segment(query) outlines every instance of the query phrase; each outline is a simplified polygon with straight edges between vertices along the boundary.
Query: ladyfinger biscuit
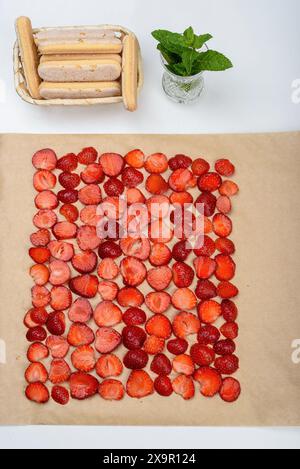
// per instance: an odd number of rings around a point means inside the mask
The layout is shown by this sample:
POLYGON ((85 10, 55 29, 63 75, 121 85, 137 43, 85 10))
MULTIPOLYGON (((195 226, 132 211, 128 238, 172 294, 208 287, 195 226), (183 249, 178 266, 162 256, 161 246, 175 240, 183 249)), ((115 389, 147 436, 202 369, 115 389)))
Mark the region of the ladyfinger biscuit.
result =
POLYGON ((121 77, 121 67, 119 63, 112 60, 104 60, 62 61, 51 61, 40 64, 38 69, 39 75, 44 81, 49 82, 101 82, 114 81, 121 77))
POLYGON ((81 60, 79 61, 85 60, 89 61, 90 60, 113 60, 118 63, 121 64, 122 60, 121 55, 117 54, 68 54, 70 55, 64 54, 59 54, 55 55, 45 55, 41 56, 40 61, 40 63, 48 62, 53 61, 72 61, 77 60, 75 61, 81 60))
POLYGON ((34 34, 35 39, 38 43, 41 41, 52 39, 75 39, 73 40, 82 39, 86 39, 90 38, 99 39, 107 37, 114 37, 115 35, 114 31, 109 29, 93 28, 83 28, 65 27, 60 28, 51 28, 40 31, 34 34))
POLYGON ((119 82, 77 83, 53 83, 43 82, 40 86, 40 92, 41 96, 45 99, 81 99, 102 98, 120 96, 121 92, 121 88, 119 82))
POLYGON ((16 20, 16 30, 23 67, 26 82, 28 90, 32 98, 37 99, 41 98, 39 91, 39 86, 41 81, 38 74, 37 70, 38 66, 38 54, 36 46, 34 42, 31 22, 29 18, 25 17, 21 17, 16 20))
POLYGON ((129 34, 124 38, 123 45, 123 52, 122 75, 122 93, 124 101, 125 106, 128 110, 132 112, 137 109, 137 91, 138 69, 138 47, 136 38, 133 34, 129 34))
POLYGON ((60 43, 44 45, 44 44, 39 46, 39 50, 42 55, 55 54, 76 54, 80 53, 95 54, 101 53, 116 54, 121 53, 122 49, 122 42, 117 38, 111 38, 110 40, 104 39, 100 40, 97 42, 89 42, 67 43, 60 43))

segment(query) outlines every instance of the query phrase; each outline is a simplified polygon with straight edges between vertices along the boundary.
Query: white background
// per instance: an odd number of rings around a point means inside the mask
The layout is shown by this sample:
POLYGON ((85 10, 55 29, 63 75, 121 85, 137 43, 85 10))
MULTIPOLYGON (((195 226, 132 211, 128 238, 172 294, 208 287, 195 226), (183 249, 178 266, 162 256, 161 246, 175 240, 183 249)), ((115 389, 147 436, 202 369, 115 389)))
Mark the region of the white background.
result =
MULTIPOLYGON (((187 133, 254 132, 300 130, 300 105, 292 102, 292 83, 300 77, 300 4, 299 0, 118 0, 111 1, 94 0, 0 0, 0 132, 99 133, 187 133), (40 109, 22 102, 13 90, 12 49, 15 38, 14 19, 21 15, 30 16, 35 27, 46 26, 112 23, 125 25, 136 33, 140 41, 143 53, 146 82, 140 98, 139 109, 134 115, 127 112, 119 105, 106 107, 40 109), (233 70, 223 73, 206 73, 206 90, 199 103, 187 107, 174 104, 164 96, 161 87, 162 72, 154 42, 149 32, 159 27, 181 32, 191 23, 198 32, 211 32, 215 37, 210 46, 230 56, 235 66, 233 70)), ((74 428, 2 428, 0 430, 0 446, 16 448, 68 448, 208 448, 289 447, 300 448, 300 429, 234 429, 74 428)))

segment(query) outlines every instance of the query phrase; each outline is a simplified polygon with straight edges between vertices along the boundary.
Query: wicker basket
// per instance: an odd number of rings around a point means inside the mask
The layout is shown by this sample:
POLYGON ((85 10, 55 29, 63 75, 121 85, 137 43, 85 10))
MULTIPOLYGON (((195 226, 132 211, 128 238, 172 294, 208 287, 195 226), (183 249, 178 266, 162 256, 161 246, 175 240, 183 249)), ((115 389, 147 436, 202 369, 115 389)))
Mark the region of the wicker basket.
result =
MULTIPOLYGON (((38 100, 31 97, 27 88, 20 53, 18 41, 16 41, 14 48, 14 73, 15 87, 18 94, 25 102, 36 105, 45 106, 84 106, 100 104, 110 104, 123 102, 123 96, 100 98, 78 99, 54 99, 46 100, 42 99, 38 100)), ((122 26, 108 25, 100 25, 99 28, 104 29, 113 30, 118 37, 123 38, 128 34, 132 34, 132 32, 122 26)), ((141 52, 139 46, 138 69, 138 82, 137 86, 139 92, 143 86, 144 80, 141 52)), ((40 28, 32 30, 35 33, 42 31, 48 31, 54 28, 40 28)), ((84 26, 85 29, 94 28, 94 26, 84 26)), ((77 27, 73 29, 82 29, 82 25, 77 27)))

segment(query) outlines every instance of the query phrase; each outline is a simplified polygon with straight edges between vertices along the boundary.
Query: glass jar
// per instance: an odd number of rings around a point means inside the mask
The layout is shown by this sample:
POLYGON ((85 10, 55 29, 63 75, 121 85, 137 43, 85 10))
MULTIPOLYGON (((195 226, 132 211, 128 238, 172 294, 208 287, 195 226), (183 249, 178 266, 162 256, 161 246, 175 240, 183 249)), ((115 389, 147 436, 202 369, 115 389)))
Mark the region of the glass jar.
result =
POLYGON ((167 63, 161 54, 162 66, 163 64, 164 72, 162 83, 162 85, 166 95, 173 101, 182 104, 189 104, 197 101, 200 97, 204 89, 204 84, 203 71, 196 75, 185 77, 177 75, 171 72, 167 67, 167 63))

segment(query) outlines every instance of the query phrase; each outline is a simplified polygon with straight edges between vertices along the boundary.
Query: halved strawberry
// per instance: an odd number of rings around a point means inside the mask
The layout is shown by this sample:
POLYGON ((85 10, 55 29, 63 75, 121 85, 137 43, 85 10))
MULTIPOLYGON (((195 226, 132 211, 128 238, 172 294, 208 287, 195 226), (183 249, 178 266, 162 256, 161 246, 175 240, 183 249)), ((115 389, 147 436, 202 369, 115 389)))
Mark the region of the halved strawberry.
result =
POLYGON ((122 400, 125 394, 125 390, 123 385, 120 381, 111 379, 102 382, 99 386, 99 393, 102 398, 106 400, 113 401, 118 401, 122 400))
POLYGON ((215 358, 215 353, 213 349, 207 346, 203 345, 202 345, 198 344, 194 344, 191 348, 190 352, 191 356, 192 359, 195 364, 201 366, 208 366, 212 364, 214 362, 215 358))
POLYGON ((98 290, 98 286, 99 282, 97 277, 92 275, 88 275, 79 276, 72 279, 71 279, 69 284, 72 291, 79 296, 90 299, 90 298, 94 298, 96 295, 98 290))
POLYGON ((125 156, 125 160, 128 165, 138 169, 140 169, 144 167, 145 156, 143 152, 141 150, 137 149, 132 151, 131 151, 125 156))
POLYGON ((40 229, 49 229, 53 227, 57 222, 57 217, 55 212, 51 210, 41 210, 33 217, 33 222, 36 227, 40 229))
POLYGON ((152 265, 156 267, 165 266, 170 263, 170 262, 172 258, 172 253, 170 249, 164 244, 158 243, 153 245, 151 251, 150 255, 149 260, 152 265))
POLYGON ((233 355, 227 355, 216 358, 214 365, 216 369, 223 375, 231 375, 235 373, 239 368, 239 360, 237 356, 233 355))
POLYGON ((101 283, 100 281, 98 288, 98 292, 100 296, 103 301, 114 301, 116 298, 118 294, 119 289, 118 285, 114 282, 108 281, 102 281, 101 283))
POLYGON ((93 348, 93 347, 86 345, 78 347, 73 353, 72 352, 71 359, 72 363, 74 367, 75 368, 80 371, 86 372, 90 372, 91 371, 95 368, 96 362, 95 352, 93 348))
POLYGON ((177 170, 173 172, 169 179, 169 185, 172 190, 176 192, 183 192, 190 188, 194 188, 196 186, 197 182, 196 178, 195 177, 192 173, 192 172, 187 169, 182 168, 177 170))
POLYGON ((230 403, 235 402, 239 397, 241 393, 241 387, 239 381, 233 378, 224 378, 222 386, 220 390, 220 395, 223 400, 230 403))
POLYGON ((171 396, 173 394, 173 390, 172 383, 169 377, 167 376, 158 376, 155 381, 154 384, 155 389, 158 394, 162 396, 167 397, 171 396))
POLYGON ((80 177, 75 173, 68 172, 64 172, 59 175, 59 181, 62 187, 63 187, 68 190, 72 190, 76 189, 79 185, 81 181, 80 177))
POLYGON ((144 351, 148 353, 150 355, 155 355, 160 353, 164 350, 165 344, 165 339, 157 337, 153 335, 149 335, 151 336, 148 336, 145 342, 143 347, 144 351))
POLYGON ((145 197, 144 195, 139 189, 135 188, 127 188, 126 191, 126 198, 128 206, 130 206, 136 204, 144 204, 145 202, 145 197))
POLYGON ((59 260, 67 262, 71 260, 74 254, 74 248, 72 244, 62 241, 51 241, 48 246, 49 249, 52 257, 58 260, 59 260))
POLYGON ((234 302, 229 299, 224 299, 221 304, 222 312, 224 318, 226 322, 235 322, 238 316, 238 309, 234 302))
POLYGON ((43 286, 47 284, 49 280, 50 274, 48 269, 45 265, 37 264, 33 266, 32 266, 30 270, 30 275, 35 283, 35 284, 39 286, 43 286))
POLYGON ((147 178, 146 183, 146 190, 150 193, 154 195, 162 195, 166 193, 169 189, 169 187, 167 181, 159 174, 152 174, 147 178))
POLYGON ((237 323, 233 322, 227 322, 229 323, 225 323, 220 329, 222 335, 228 339, 229 339, 233 340, 237 338, 239 334, 239 327, 237 323))
POLYGON ((118 292, 117 299, 119 305, 125 308, 132 307, 139 307, 143 304, 145 299, 143 295, 139 290, 135 288, 125 287, 118 292))
POLYGON ((78 230, 77 237, 77 241, 79 248, 83 251, 88 251, 96 249, 100 246, 101 240, 98 236, 97 233, 96 227, 87 225, 83 225, 85 226, 81 226, 78 230))
POLYGON ((116 349, 118 348, 122 341, 122 336, 115 330, 111 328, 101 327, 96 333, 96 339, 95 346, 97 351, 102 354, 107 354, 112 352, 116 349))
POLYGON ((199 177, 198 182, 198 186, 201 191, 206 192, 204 191, 213 192, 219 189, 222 183, 222 179, 219 174, 212 172, 210 173, 206 173, 199 177))
POLYGON ((29 348, 28 347, 27 356, 28 360, 33 363, 39 362, 43 360, 49 356, 49 352, 48 347, 43 344, 39 342, 34 342, 36 343, 31 344, 29 348))
POLYGON ((109 240, 104 242, 99 246, 98 253, 100 258, 102 259, 109 258, 116 259, 122 256, 122 251, 120 247, 116 242, 109 240))
POLYGON ((146 324, 146 330, 149 335, 153 335, 159 338, 166 339, 170 338, 172 333, 172 326, 169 319, 166 317, 160 314, 156 314, 156 315, 149 319, 146 324))
POLYGON ((93 251, 89 250, 87 251, 81 252, 73 256, 72 261, 72 265, 75 270, 82 274, 85 274, 93 272, 96 268, 97 264, 97 256, 93 251))
POLYGON ((41 326, 45 325, 48 319, 48 314, 45 308, 35 308, 30 311, 30 316, 33 323, 33 324, 37 325, 41 325, 41 326))
POLYGON ((190 376, 180 375, 179 375, 173 380, 172 384, 174 392, 179 395, 185 400, 189 400, 193 398, 195 394, 195 388, 193 380, 190 376))
POLYGON ((151 371, 154 373, 158 375, 167 375, 171 374, 172 370, 172 366, 171 362, 167 356, 161 353, 160 353, 156 355, 155 356, 151 364, 151 371))
POLYGON ((202 158, 199 158, 195 160, 192 165, 192 171, 195 176, 201 176, 206 173, 210 170, 210 166, 208 162, 202 158))
POLYGON ((147 295, 145 299, 145 302, 147 306, 153 313, 158 314, 162 314, 166 312, 169 308, 171 304, 171 297, 168 293, 164 292, 152 292, 147 295))
POLYGON ((47 170, 40 170, 35 173, 35 174, 33 178, 33 184, 36 191, 41 192, 47 190, 51 190, 55 187, 57 180, 56 176, 51 172, 47 170))
POLYGON ((217 296, 217 289, 216 287, 211 281, 207 280, 199 280, 195 291, 197 297, 201 300, 207 300, 215 298, 217 296))
POLYGON ((53 400, 57 403, 61 405, 67 405, 69 402, 70 397, 69 395, 69 391, 65 388, 61 386, 54 386, 52 389, 51 396, 53 400))
POLYGON ((68 353, 69 349, 69 345, 66 339, 67 338, 56 336, 49 336, 46 341, 47 346, 50 351, 52 358, 64 358, 68 353))
POLYGON ((34 233, 30 236, 30 240, 32 244, 36 247, 45 247, 49 244, 51 237, 49 230, 45 229, 42 229, 34 233))
POLYGON ((70 204, 64 204, 60 209, 60 213, 66 220, 67 221, 71 223, 75 223, 78 220, 79 216, 79 212, 78 208, 74 205, 70 204))
POLYGON ((116 377, 121 375, 123 371, 123 365, 121 361, 116 355, 110 354, 105 354, 107 355, 102 355, 98 360, 96 364, 96 371, 99 376, 104 379, 107 378, 116 377))
POLYGON ((105 174, 110 177, 116 177, 120 175, 124 167, 125 162, 122 156, 118 154, 114 153, 106 153, 102 155, 101 154, 99 161, 102 167, 105 174))
POLYGON ((231 221, 226 215, 222 214, 216 214, 213 219, 213 227, 214 233, 218 236, 222 238, 228 237, 232 232, 232 223, 231 221))
POLYGON ((218 341, 220 337, 220 333, 218 329, 210 324, 203 326, 198 333, 198 335, 197 339, 200 345, 213 345, 218 341))
POLYGON ((85 324, 79 323, 75 323, 70 326, 70 327, 67 339, 69 344, 75 347, 79 347, 85 345, 89 345, 93 343, 95 339, 95 337, 94 333, 90 327, 85 324))
POLYGON ((49 290, 44 286, 34 286, 31 291, 32 291, 32 303, 35 308, 43 307, 47 306, 50 302, 51 300, 51 296, 49 290))
POLYGON ((71 274, 70 268, 66 262, 58 260, 53 260, 49 265, 50 272, 50 276, 49 280, 52 285, 54 286, 58 286, 62 285, 70 280, 71 274))
POLYGON ((232 197, 238 193, 239 192, 239 188, 237 184, 232 181, 226 180, 228 181, 224 181, 219 189, 220 194, 223 196, 232 197))
POLYGON ((78 191, 73 189, 66 189, 58 192, 57 196, 59 201, 64 204, 75 204, 78 200, 78 191))
POLYGON ((154 220, 149 226, 149 230, 148 231, 150 240, 154 243, 158 243, 165 244, 169 243, 174 237, 174 230, 172 225, 168 220, 164 219, 154 220))
POLYGON ((157 291, 162 291, 167 289, 170 284, 173 277, 173 274, 171 269, 167 266, 162 266, 152 269, 150 269, 147 274, 147 281, 152 288, 157 291))
POLYGON ((30 257, 34 260, 35 263, 39 264, 43 264, 49 261, 50 257, 50 253, 49 249, 41 247, 36 247, 34 248, 30 248, 29 253, 30 257))
POLYGON ((34 383, 38 382, 45 383, 48 379, 48 374, 46 369, 44 365, 38 362, 34 363, 31 363, 27 369, 25 373, 25 378, 28 383, 34 383))
POLYGON ((236 265, 232 258, 229 256, 222 254, 215 256, 215 260, 217 264, 217 267, 215 273, 216 278, 221 281, 228 281, 232 279, 234 277, 236 269, 236 265))
POLYGON ((71 306, 72 302, 72 295, 70 291, 67 287, 63 286, 56 286, 51 289, 51 298, 50 305, 54 311, 62 311, 67 309, 71 306))
POLYGON ((31 312, 35 309, 33 308, 26 312, 23 322, 27 329, 33 328, 38 326, 38 324, 33 321, 31 316, 31 312))
POLYGON ((154 390, 154 384, 152 380, 147 372, 143 370, 136 370, 132 371, 128 379, 126 388, 127 394, 131 397, 140 399, 148 396, 153 394, 154 390))
POLYGON ((100 278, 106 280, 113 280, 119 276, 120 270, 118 266, 114 260, 110 258, 104 258, 100 263, 98 267, 97 272, 100 278))
POLYGON ((194 265, 198 278, 203 279, 207 279, 211 278, 215 271, 217 266, 216 261, 206 256, 200 256, 194 260, 194 265))
POLYGON ((196 334, 199 332, 201 325, 199 320, 194 314, 187 312, 181 312, 174 317, 173 324, 173 329, 174 333, 178 338, 183 339, 190 335, 196 334))
POLYGON ((146 313, 142 310, 138 308, 130 308, 124 313, 122 318, 124 323, 128 326, 139 326, 143 325, 146 321, 147 317, 146 313))
POLYGON ((71 370, 69 366, 65 360, 61 359, 55 359, 51 362, 49 376, 49 380, 54 384, 59 384, 65 382, 69 380, 71 374, 71 370))
POLYGON ((168 169, 168 159, 165 154, 160 153, 156 153, 147 157, 147 158, 144 165, 147 172, 155 174, 165 173, 168 169))
POLYGON ((144 179, 144 176, 142 172, 132 167, 128 167, 123 170, 122 175, 122 182, 125 187, 130 188, 134 188, 143 183, 144 179))
POLYGON ((215 252, 216 248, 215 243, 213 239, 206 235, 205 235, 202 240, 201 247, 200 245, 194 249, 194 252, 197 257, 205 256, 207 257, 211 257, 215 252))
POLYGON ((57 222, 53 228, 53 233, 57 240, 67 240, 76 238, 77 232, 77 225, 73 223, 67 222, 57 222))
POLYGON ((200 367, 194 374, 194 380, 200 384, 200 391, 203 396, 208 397, 213 397, 220 391, 222 384, 222 380, 221 376, 215 369, 208 367, 200 367))
POLYGON ((220 196, 217 201, 216 207, 219 212, 226 215, 230 213, 232 209, 232 207, 231 200, 226 196, 220 196))
POLYGON ((169 160, 169 166, 172 172, 173 171, 180 169, 185 169, 189 168, 192 164, 193 160, 189 157, 185 155, 181 154, 175 155, 176 156, 170 159, 169 160))
POLYGON ((173 265, 173 280, 176 286, 180 288, 186 288, 191 286, 193 282, 195 274, 193 268, 188 265, 184 263, 178 262, 173 265))
POLYGON ((190 376, 194 374, 195 368, 194 362, 190 356, 185 354, 183 354, 176 356, 173 360, 173 368, 176 373, 181 374, 188 376, 190 376))
POLYGON ((217 288, 218 294, 222 299, 228 299, 236 297, 239 293, 239 291, 237 287, 231 283, 226 281, 222 281, 224 282, 220 282, 217 288))
POLYGON ((97 160, 98 156, 98 154, 97 150, 93 147, 86 147, 88 148, 84 148, 78 155, 77 154, 79 163, 86 165, 93 163, 97 160))
POLYGON ((121 273, 123 277, 124 284, 131 287, 135 287, 141 285, 144 281, 146 277, 147 273, 146 267, 142 262, 137 259, 133 257, 128 257, 123 259, 120 266, 121 273))
POLYGON ((90 184, 79 190, 78 197, 80 202, 84 205, 99 205, 102 200, 102 194, 100 189, 98 185, 94 184, 90 184))
POLYGON ((43 149, 38 151, 34 154, 32 159, 32 163, 35 168, 39 170, 44 170, 53 171, 56 167, 57 161, 57 157, 55 152, 51 149, 43 149))
POLYGON ((91 306, 90 302, 86 299, 78 298, 72 305, 69 311, 68 315, 71 322, 78 323, 86 323, 91 319, 93 312, 92 306, 91 306))
POLYGON ((188 288, 180 288, 173 293, 172 299, 172 303, 175 308, 182 311, 187 310, 187 311, 191 310, 195 308, 197 304, 197 299, 193 291, 188 288))
POLYGON ((120 243, 120 246, 125 256, 133 257, 142 261, 144 261, 149 257, 151 246, 150 248, 150 243, 148 239, 146 238, 133 238, 129 237, 127 238, 123 238, 120 243))
POLYGON ((183 206, 187 204, 188 205, 192 204, 194 200, 192 195, 190 193, 186 192, 173 192, 170 196, 170 202, 172 203, 170 204, 183 206))
POLYGON ((28 399, 36 403, 40 404, 44 404, 48 402, 50 398, 49 392, 45 385, 42 383, 32 383, 27 386, 25 393, 27 398, 28 399))
POLYGON ((81 178, 84 183, 87 184, 100 184, 104 181, 105 177, 103 170, 100 164, 94 163, 88 165, 81 174, 81 178))
POLYGON ((71 172, 76 170, 78 166, 78 159, 76 155, 72 153, 70 153, 60 158, 57 163, 57 169, 61 170, 62 171, 67 171, 71 172))
POLYGON ((99 327, 110 327, 115 326, 122 321, 122 312, 118 306, 109 301, 104 301, 97 306, 94 312, 94 319, 96 323, 99 327))
POLYGON ((147 337, 145 332, 142 328, 135 326, 128 326, 123 329, 122 333, 123 345, 129 350, 138 350, 142 348, 145 342, 146 338, 147 337))
POLYGON ((215 301, 213 300, 207 300, 199 304, 198 309, 198 313, 200 320, 206 324, 211 324, 213 323, 221 316, 222 312, 221 305, 215 301))
POLYGON ((216 209, 217 199, 211 192, 202 192, 202 194, 197 198, 196 203, 196 208, 199 203, 203 208, 203 212, 205 216, 210 217, 214 214, 216 209))
POLYGON ((144 369, 147 365, 149 360, 149 356, 148 355, 145 351, 141 349, 136 349, 138 350, 129 350, 126 354, 123 360, 124 365, 127 369, 134 370, 139 370, 144 369))
POLYGON ((234 243, 230 239, 226 238, 218 238, 215 243, 216 247, 217 250, 223 254, 227 255, 231 255, 234 254, 236 249, 234 243))
POLYGON ((37 327, 30 328, 27 333, 26 336, 27 340, 30 342, 34 342, 39 341, 37 342, 42 342, 46 339, 47 335, 47 333, 44 328, 40 326, 35 326, 37 327))
POLYGON ((65 315, 62 311, 56 311, 49 314, 48 317, 46 325, 48 330, 50 334, 57 336, 62 336, 66 330, 65 315))
POLYGON ((230 160, 223 158, 224 159, 219 159, 215 164, 215 168, 218 173, 223 176, 229 177, 233 175, 235 172, 235 167, 231 162, 230 160))
POLYGON ((97 393, 99 385, 98 380, 94 376, 81 372, 76 372, 71 375, 70 380, 70 387, 71 395, 73 399, 82 400, 89 398, 93 396, 97 393))
POLYGON ((49 210, 53 210, 58 207, 59 204, 57 196, 51 191, 42 191, 36 196, 35 200, 35 204, 38 209, 49 210))
POLYGON ((186 354, 184 353, 188 350, 189 344, 185 339, 175 338, 177 339, 170 340, 167 345, 167 348, 170 353, 174 355, 179 355, 186 354))

